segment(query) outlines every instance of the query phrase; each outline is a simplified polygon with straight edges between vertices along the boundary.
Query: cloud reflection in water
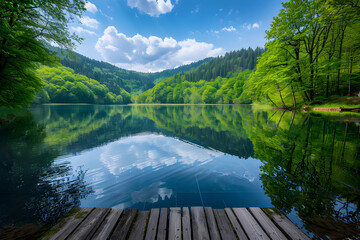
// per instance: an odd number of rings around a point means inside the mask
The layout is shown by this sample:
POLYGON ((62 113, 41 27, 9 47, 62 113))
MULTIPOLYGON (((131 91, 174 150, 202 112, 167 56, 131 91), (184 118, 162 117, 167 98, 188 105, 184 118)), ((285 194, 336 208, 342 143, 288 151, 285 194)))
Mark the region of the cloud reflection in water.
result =
MULTIPOLYGON (((224 204, 224 201, 233 201, 243 203, 244 197, 249 198, 249 193, 254 199, 263 198, 263 192, 259 178, 261 162, 256 159, 244 159, 173 138, 157 134, 150 133, 127 137, 97 148, 92 149, 75 156, 69 156, 66 160, 70 162, 75 169, 80 166, 87 169, 87 180, 95 192, 82 202, 82 206, 101 207, 112 207, 125 208, 134 207, 140 209, 154 207, 167 207, 184 204, 199 204, 194 199, 200 199, 200 194, 205 194, 208 201, 219 201, 214 205, 224 204)), ((209 202, 208 206, 212 206, 212 202, 209 202)))

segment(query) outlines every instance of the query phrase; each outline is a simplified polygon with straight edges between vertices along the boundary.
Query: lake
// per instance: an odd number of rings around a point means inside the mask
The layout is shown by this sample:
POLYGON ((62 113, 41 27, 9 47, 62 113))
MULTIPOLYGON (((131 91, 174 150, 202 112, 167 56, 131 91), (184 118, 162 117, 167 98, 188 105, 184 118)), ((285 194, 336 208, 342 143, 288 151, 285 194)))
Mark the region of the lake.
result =
POLYGON ((235 207, 274 207, 280 210, 310 236, 340 238, 357 235, 360 209, 360 134, 359 117, 349 116, 341 118, 330 115, 326 117, 300 112, 287 112, 272 109, 264 110, 245 105, 181 106, 109 106, 87 105, 43 105, 30 108, 11 122, 0 126, 0 222, 1 232, 13 235, 26 233, 29 238, 36 236, 53 224, 74 206, 95 207, 137 208, 141 210, 160 207, 209 206, 214 208, 235 207))

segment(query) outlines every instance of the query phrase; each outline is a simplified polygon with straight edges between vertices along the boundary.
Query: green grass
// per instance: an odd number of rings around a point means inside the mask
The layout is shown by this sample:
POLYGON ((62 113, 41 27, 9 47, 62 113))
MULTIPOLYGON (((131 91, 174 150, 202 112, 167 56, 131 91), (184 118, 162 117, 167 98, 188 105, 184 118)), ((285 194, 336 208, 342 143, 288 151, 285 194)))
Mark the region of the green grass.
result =
POLYGON ((360 104, 349 104, 343 101, 339 102, 330 102, 322 104, 310 105, 311 108, 326 108, 335 107, 352 108, 360 108, 360 104))

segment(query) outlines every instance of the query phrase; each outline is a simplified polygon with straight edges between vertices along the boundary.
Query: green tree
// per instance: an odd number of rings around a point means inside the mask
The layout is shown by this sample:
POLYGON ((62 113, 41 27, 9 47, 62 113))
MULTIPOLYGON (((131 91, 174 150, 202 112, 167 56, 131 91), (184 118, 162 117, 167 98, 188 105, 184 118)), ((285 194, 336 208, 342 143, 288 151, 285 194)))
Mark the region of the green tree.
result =
POLYGON ((80 16, 85 9, 83 0, 29 0, 25 1, 21 0, 4 0, 0 2, 0 106, 18 107, 27 106, 33 98, 35 93, 42 89, 42 80, 33 72, 37 67, 37 63, 44 63, 55 60, 50 57, 50 53, 45 44, 54 43, 64 48, 72 48, 75 42, 82 40, 75 35, 71 35, 68 28, 68 23, 74 20, 76 16, 80 16))

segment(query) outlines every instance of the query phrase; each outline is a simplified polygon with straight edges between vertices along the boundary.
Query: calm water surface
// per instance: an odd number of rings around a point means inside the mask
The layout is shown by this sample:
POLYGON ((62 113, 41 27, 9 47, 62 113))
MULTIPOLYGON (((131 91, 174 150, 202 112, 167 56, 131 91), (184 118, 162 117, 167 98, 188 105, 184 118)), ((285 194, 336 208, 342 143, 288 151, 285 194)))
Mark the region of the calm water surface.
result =
POLYGON ((51 105, 33 107, 10 123, 0 126, 0 234, 26 231, 33 237, 45 230, 74 206, 91 207, 107 207, 148 209, 156 207, 193 206, 210 206, 214 208, 235 207, 277 207, 310 236, 337 238, 356 235, 358 230, 360 203, 360 138, 359 117, 352 116, 340 119, 332 117, 323 118, 315 115, 271 110, 256 110, 248 106, 131 106, 51 105))

